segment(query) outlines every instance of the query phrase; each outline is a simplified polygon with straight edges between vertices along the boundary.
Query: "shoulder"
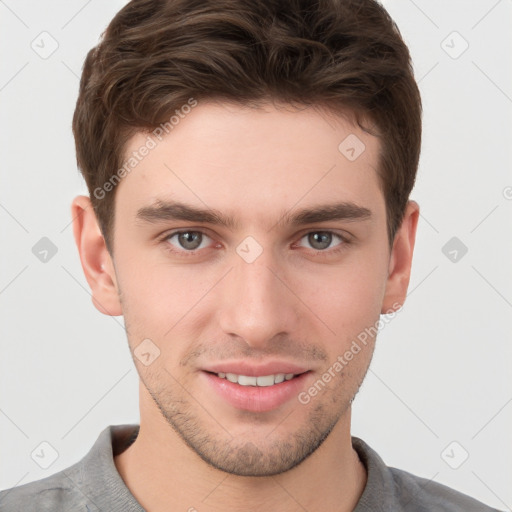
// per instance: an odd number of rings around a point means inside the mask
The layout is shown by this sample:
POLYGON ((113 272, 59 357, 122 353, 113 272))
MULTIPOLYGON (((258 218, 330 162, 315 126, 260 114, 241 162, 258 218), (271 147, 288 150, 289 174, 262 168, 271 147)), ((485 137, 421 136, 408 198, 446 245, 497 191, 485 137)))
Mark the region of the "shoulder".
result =
POLYGON ((392 476, 395 486, 395 491, 404 511, 429 512, 433 510, 445 512, 497 512, 497 510, 488 506, 481 502, 467 495, 445 485, 412 474, 403 470, 390 467, 389 471, 392 476))
POLYGON ((7 489, 0 492, 0 512, 7 512, 22 511, 27 512, 37 511, 42 512, 50 511, 54 512, 74 509, 88 512, 87 499, 80 491, 80 462, 52 475, 39 480, 7 489))
POLYGON ((376 511, 385 512, 430 512, 434 510, 438 512, 500 512, 471 497, 447 486, 396 468, 387 466, 375 450, 359 438, 352 436, 352 444, 367 469, 367 482, 365 488, 356 508, 356 512, 372 512, 376 511))
POLYGON ((39 480, 10 488, 0 492, 0 512, 50 512, 65 512, 74 511, 89 512, 101 510, 132 512, 140 512, 142 509, 131 494, 118 473, 113 459, 114 455, 125 449, 134 439, 138 432, 138 425, 112 425, 105 428, 99 435, 95 443, 81 460, 65 469, 39 480))

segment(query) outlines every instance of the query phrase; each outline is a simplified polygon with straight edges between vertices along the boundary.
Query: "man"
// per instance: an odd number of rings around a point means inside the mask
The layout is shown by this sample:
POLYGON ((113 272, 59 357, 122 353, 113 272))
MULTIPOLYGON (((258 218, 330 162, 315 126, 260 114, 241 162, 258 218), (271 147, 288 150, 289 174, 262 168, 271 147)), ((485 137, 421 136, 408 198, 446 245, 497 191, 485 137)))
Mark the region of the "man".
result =
POLYGON ((452 489, 386 465, 374 450, 350 433, 351 405, 371 362, 380 314, 395 314, 405 302, 420 207, 408 198, 414 184, 421 142, 421 103, 407 48, 385 10, 376 1, 323 0, 316 2, 133 0, 114 17, 99 45, 87 54, 73 123, 78 163, 91 194, 73 200, 74 235, 96 308, 106 315, 124 315, 129 346, 140 377, 140 425, 108 426, 83 460, 53 476, 0 493, 1 510, 216 511, 422 510, 487 511, 492 509, 452 489))

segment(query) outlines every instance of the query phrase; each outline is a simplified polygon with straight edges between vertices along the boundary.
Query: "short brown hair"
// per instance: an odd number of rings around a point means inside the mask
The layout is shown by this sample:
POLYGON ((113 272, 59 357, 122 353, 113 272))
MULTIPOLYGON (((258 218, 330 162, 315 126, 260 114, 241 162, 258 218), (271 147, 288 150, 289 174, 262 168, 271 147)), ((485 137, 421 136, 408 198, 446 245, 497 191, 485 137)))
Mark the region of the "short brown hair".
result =
POLYGON ((137 132, 150 130, 169 120, 170 116, 191 100, 217 99, 253 106, 268 100, 303 106, 326 106, 331 112, 350 113, 362 129, 372 133, 369 127, 363 127, 363 120, 370 120, 381 143, 378 177, 386 204, 388 238, 391 244, 402 221, 409 195, 414 185, 421 146, 421 98, 414 76, 409 52, 396 25, 384 8, 375 0, 132 0, 117 13, 103 34, 99 44, 90 50, 85 60, 73 122, 78 166, 86 181, 94 209, 108 249, 112 254, 115 186, 104 187, 123 165, 126 142, 137 132))

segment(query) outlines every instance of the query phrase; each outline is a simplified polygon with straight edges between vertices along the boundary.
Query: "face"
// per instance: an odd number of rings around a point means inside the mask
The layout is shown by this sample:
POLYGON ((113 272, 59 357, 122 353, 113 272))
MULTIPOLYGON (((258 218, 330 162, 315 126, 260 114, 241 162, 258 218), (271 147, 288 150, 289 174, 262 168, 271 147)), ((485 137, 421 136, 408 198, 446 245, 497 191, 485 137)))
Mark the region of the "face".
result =
MULTIPOLYGON (((375 346, 371 337, 342 369, 334 364, 352 347, 359 334, 377 323, 385 302, 390 260, 384 198, 377 179, 379 141, 341 117, 334 118, 317 109, 277 109, 269 104, 259 111, 232 105, 209 102, 200 103, 175 126, 118 184, 115 212, 113 264, 130 346, 141 381, 168 424, 207 463, 229 473, 248 476, 277 474, 297 466, 318 448, 333 429, 349 415, 351 403, 367 371, 375 346), (366 148, 358 157, 338 148, 348 136, 357 136, 366 148), (331 379, 321 378, 330 369, 331 379)), ((148 134, 138 134, 128 143, 127 156, 146 144, 148 134)))

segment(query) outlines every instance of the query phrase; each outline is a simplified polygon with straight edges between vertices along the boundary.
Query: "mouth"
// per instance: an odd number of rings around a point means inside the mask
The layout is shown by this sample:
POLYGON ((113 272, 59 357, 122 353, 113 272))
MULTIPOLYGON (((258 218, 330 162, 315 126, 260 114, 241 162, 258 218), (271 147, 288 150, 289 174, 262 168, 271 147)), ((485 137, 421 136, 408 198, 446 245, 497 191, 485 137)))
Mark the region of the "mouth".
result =
POLYGON ((285 373, 280 373, 268 375, 256 376, 239 375, 232 373, 226 373, 220 372, 215 374, 219 378, 227 380, 232 383, 238 384, 242 386, 250 386, 267 387, 282 383, 282 382, 291 380, 299 375, 306 372, 295 374, 291 373, 283 374, 285 373))
POLYGON ((309 370, 298 373, 280 373, 261 375, 246 375, 227 372, 216 372, 203 370, 199 373, 206 381, 206 389, 213 391, 213 404, 220 399, 222 404, 236 409, 260 413, 276 410, 287 404, 293 404, 298 405, 298 394, 304 390, 313 373, 309 370))

